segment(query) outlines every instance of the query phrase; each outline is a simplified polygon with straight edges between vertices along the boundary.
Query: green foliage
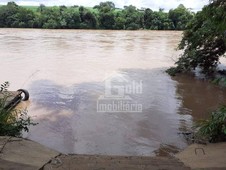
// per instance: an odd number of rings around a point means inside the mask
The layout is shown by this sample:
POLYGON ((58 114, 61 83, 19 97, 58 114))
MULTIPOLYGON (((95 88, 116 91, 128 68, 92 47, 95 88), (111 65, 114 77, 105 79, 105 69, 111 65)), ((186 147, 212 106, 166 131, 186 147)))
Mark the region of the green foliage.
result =
POLYGON ((27 111, 23 110, 12 110, 6 109, 4 108, 6 104, 7 100, 10 96, 10 93, 6 91, 9 86, 9 84, 10 83, 6 82, 2 84, 1 83, 0 92, 2 94, 0 100, 0 136, 11 136, 20 137, 23 130, 24 131, 28 132, 29 131, 28 127, 31 125, 36 125, 27 114, 27 111))
POLYGON ((197 136, 203 137, 207 139, 211 142, 217 142, 226 141, 226 108, 224 105, 217 110, 214 113, 213 111, 209 120, 205 120, 201 121, 200 122, 198 125, 199 131, 198 129, 197 136))
POLYGON ((65 23, 65 27, 68 27, 69 29, 76 28, 80 28, 81 19, 80 16, 79 11, 74 8, 70 8, 68 9, 63 11, 62 14, 62 18, 64 18, 65 23))
POLYGON ((82 6, 76 6, 67 7, 63 5, 58 7, 47 7, 43 4, 40 4, 40 6, 18 6, 15 2, 10 2, 6 5, 0 7, 0 27, 15 28, 34 28, 57 29, 120 29, 118 30, 125 29, 130 30, 145 29, 160 30, 185 29, 185 25, 187 25, 189 19, 191 19, 192 14, 185 8, 179 12, 175 12, 178 16, 180 20, 177 23, 178 27, 175 27, 172 20, 166 12, 162 9, 154 12, 149 9, 141 10, 132 5, 126 6, 122 9, 116 9, 114 3, 110 1, 105 1, 107 2, 102 2, 92 8, 86 8, 82 6))
POLYGON ((135 6, 129 5, 131 6, 127 6, 123 8, 125 9, 122 11, 123 15, 123 16, 125 19, 125 29, 130 30, 136 30, 140 28, 142 28, 141 25, 140 20, 141 22, 142 13, 139 12, 135 6))
POLYGON ((97 8, 100 12, 106 13, 114 10, 115 8, 115 4, 113 2, 107 1, 106 2, 102 2, 98 5, 97 5, 93 8, 97 8))
POLYGON ((10 2, 6 5, 8 6, 1 6, 0 9, 0 27, 11 27, 11 26, 15 21, 16 20, 15 16, 18 12, 19 10, 19 6, 18 6, 14 3, 12 2, 10 2))
POLYGON ((173 23, 173 28, 177 30, 181 30, 185 28, 186 28, 186 24, 193 18, 193 14, 187 9, 183 6, 185 5, 180 4, 176 9, 171 9, 169 12, 169 18, 173 23))
POLYGON ((219 78, 215 78, 212 82, 214 84, 219 85, 225 87, 226 85, 226 77, 217 77, 219 78))
POLYGON ((102 2, 98 5, 94 7, 97 8, 99 12, 99 24, 101 29, 114 29, 115 23, 115 15, 114 13, 115 7, 114 3, 113 3, 109 1, 105 2, 102 2))
POLYGON ((100 12, 99 21, 101 30, 102 29, 113 29, 115 24, 115 18, 113 12, 109 12, 111 11, 107 12, 100 12))
POLYGON ((91 11, 86 11, 88 12, 84 13, 83 18, 83 23, 86 24, 87 28, 89 29, 93 29, 97 28, 97 19, 94 13, 89 12, 91 11))
POLYGON ((7 91, 7 90, 9 86, 9 82, 5 82, 1 84, 0 87, 0 92, 7 91))
POLYGON ((120 30, 126 29, 125 28, 125 26, 126 20, 123 16, 121 12, 117 12, 115 18, 115 27, 113 28, 120 30))
POLYGON ((187 26, 188 29, 184 32, 183 38, 178 48, 185 51, 176 63, 177 70, 185 72, 190 71, 194 69, 199 68, 206 74, 210 74, 214 73, 219 62, 219 58, 225 54, 226 50, 226 39, 225 35, 226 23, 226 1, 216 0, 211 3, 207 6, 204 7, 202 11, 196 14, 196 15, 187 26))
POLYGON ((170 68, 166 70, 166 74, 167 73, 172 76, 176 76, 177 73, 179 73, 183 72, 183 69, 178 66, 176 67, 170 67, 170 68))

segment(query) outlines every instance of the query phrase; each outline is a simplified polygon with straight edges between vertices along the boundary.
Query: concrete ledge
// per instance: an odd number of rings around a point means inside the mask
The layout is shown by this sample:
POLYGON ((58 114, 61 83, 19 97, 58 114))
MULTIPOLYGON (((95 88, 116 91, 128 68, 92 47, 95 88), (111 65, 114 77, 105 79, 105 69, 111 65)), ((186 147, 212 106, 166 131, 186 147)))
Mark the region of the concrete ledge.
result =
POLYGON ((155 157, 133 156, 115 156, 93 155, 60 155, 60 156, 52 160, 51 162, 44 166, 44 170, 50 170, 48 169, 55 170, 101 170, 190 170, 190 168, 185 166, 184 165, 184 164, 177 159, 173 158, 163 157, 155 157))
POLYGON ((0 159, 0 170, 34 170, 38 168, 33 166, 21 164, 17 163, 4 160, 0 159))
MULTIPOLYGON (((39 169, 53 158, 59 155, 60 153, 50 149, 42 145, 32 141, 20 138, 1 137, 0 140, 0 152, 1 150, 0 157, 1 161, 5 161, 9 163, 14 163, 18 165, 31 167, 34 169, 39 169)), ((0 169, 4 167, 1 167, 6 165, 4 164, 0 164, 0 169)))
POLYGON ((220 169, 226 169, 226 143, 222 143, 203 145, 195 144, 191 145, 183 151, 174 156, 178 159, 167 157, 153 157, 131 156, 126 157, 124 156, 115 156, 93 155, 62 155, 58 152, 50 149, 42 145, 32 141, 20 138, 6 137, 0 137, 0 169, 9 170, 16 170, 20 169, 27 170, 37 170, 41 168, 45 170, 52 169, 60 170, 71 169, 81 170, 100 169, 112 170, 117 169, 125 170, 129 169, 133 170, 145 170, 143 169, 152 170, 166 169, 169 170, 186 170, 191 168, 194 169, 220 169))
POLYGON ((193 144, 191 145, 183 151, 177 154, 176 155, 177 158, 181 160, 184 164, 192 168, 193 169, 222 169, 220 168, 226 169, 226 143, 216 143, 214 144, 203 145, 197 144, 193 144))

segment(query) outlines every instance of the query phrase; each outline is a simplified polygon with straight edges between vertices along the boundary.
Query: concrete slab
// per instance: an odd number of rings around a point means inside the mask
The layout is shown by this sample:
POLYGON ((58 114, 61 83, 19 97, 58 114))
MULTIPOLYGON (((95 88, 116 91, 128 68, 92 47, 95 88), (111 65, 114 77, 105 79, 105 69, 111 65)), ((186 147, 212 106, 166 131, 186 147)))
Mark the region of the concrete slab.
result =
POLYGON ((177 158, 181 160, 184 164, 192 168, 193 169, 203 169, 201 168, 208 169, 218 169, 216 168, 226 169, 226 143, 218 143, 214 144, 210 144, 206 145, 194 144, 191 145, 183 151, 177 154, 176 155, 177 158))
POLYGON ((0 155, 1 153, 1 152, 3 149, 5 145, 10 138, 11 137, 4 137, 0 136, 0 155))
MULTIPOLYGON (((18 138, 11 138, 5 137, 8 141, 7 143, 0 154, 0 159, 3 160, 23 165, 24 166, 30 166, 34 168, 32 169, 39 169, 53 158, 59 155, 60 153, 56 151, 50 149, 42 145, 32 141, 24 139, 18 138)), ((0 140, 0 141, 4 141, 4 140, 3 136, 0 140)))
POLYGON ((0 170, 33 170, 37 169, 37 167, 26 165, 17 163, 4 160, 0 159, 0 170))
POLYGON ((184 166, 184 164, 183 163, 174 158, 160 157, 153 157, 131 156, 115 156, 93 155, 60 155, 60 156, 52 160, 51 162, 44 166, 44 170, 50 170, 48 169, 55 170, 188 170, 191 168, 184 166))
POLYGON ((104 169, 113 170, 118 169, 125 170, 129 169, 133 170, 157 170, 161 169, 174 170, 192 169, 203 169, 208 170, 212 169, 221 170, 226 169, 226 143, 221 143, 204 145, 196 144, 191 145, 186 149, 180 153, 176 154, 176 158, 168 157, 146 157, 132 156, 126 157, 122 156, 80 155, 60 155, 60 153, 45 147, 35 142, 28 140, 20 138, 4 137, 0 137, 0 170, 15 170, 19 169, 28 170, 37 170, 43 167, 44 170, 53 169, 59 170, 70 169, 84 170, 97 169, 104 169))

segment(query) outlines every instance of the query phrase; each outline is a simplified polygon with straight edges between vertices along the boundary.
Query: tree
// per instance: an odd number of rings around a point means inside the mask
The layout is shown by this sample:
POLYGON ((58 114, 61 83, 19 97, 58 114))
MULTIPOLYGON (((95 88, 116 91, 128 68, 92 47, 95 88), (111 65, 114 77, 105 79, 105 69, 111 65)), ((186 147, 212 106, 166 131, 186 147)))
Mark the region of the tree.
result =
POLYGON ((72 29, 76 29, 80 28, 81 20, 80 16, 79 11, 72 7, 70 8, 65 9, 62 13, 62 17, 66 23, 66 28, 72 29))
POLYGON ((126 29, 125 28, 125 23, 126 21, 124 17, 123 16, 122 12, 117 12, 115 18, 115 27, 113 28, 120 30, 126 29))
POLYGON ((187 9, 183 6, 185 5, 180 4, 176 9, 171 9, 169 12, 169 19, 173 22, 174 28, 174 29, 178 30, 182 30, 186 28, 187 23, 191 20, 193 16, 191 12, 187 9))
POLYGON ((111 11, 115 9, 115 4, 114 3, 110 1, 105 1, 107 2, 102 2, 98 5, 93 8, 96 8, 100 11, 105 13, 111 11))
POLYGON ((197 68, 197 67, 201 69, 203 73, 208 74, 208 75, 214 73, 219 62, 219 58, 225 54, 226 50, 226 39, 225 35, 226 23, 226 1, 216 0, 211 2, 208 6, 205 6, 201 12, 199 12, 189 24, 187 28, 188 28, 184 33, 183 38, 178 48, 184 50, 184 52, 177 62, 175 68, 170 68, 167 72, 175 75, 176 73, 190 71, 197 68))
POLYGON ((97 26, 97 18, 96 17, 92 12, 88 11, 84 14, 83 18, 84 22, 86 25, 88 29, 95 29, 97 26))
POLYGON ((93 29, 97 28, 98 22, 96 17, 94 13, 93 13, 89 10, 88 9, 83 7, 84 6, 80 6, 79 8, 79 12, 81 21, 80 28, 83 29, 93 29))
POLYGON ((115 23, 115 14, 114 16, 115 4, 112 2, 108 1, 106 2, 101 2, 97 8, 99 12, 99 18, 100 28, 105 29, 114 29, 115 23))
POLYGON ((13 22, 11 26, 13 27, 22 28, 33 28, 35 23, 35 15, 33 11, 23 8, 19 8, 19 9, 17 13, 13 15, 16 20, 13 22))
POLYGON ((145 8, 144 15, 144 25, 146 29, 150 29, 152 25, 152 22, 154 18, 153 11, 151 9, 147 8, 146 10, 145 8))
POLYGON ((113 29, 115 25, 115 20, 114 13, 110 11, 108 12, 102 12, 99 14, 99 18, 100 28, 105 29, 113 29))
POLYGON ((40 4, 37 10, 38 12, 42 13, 46 7, 45 6, 44 4, 40 4))
POLYGON ((80 17, 82 22, 84 22, 84 14, 86 10, 83 6, 81 6, 79 7, 79 11, 80 17))
POLYGON ((141 14, 137 9, 135 6, 129 5, 131 6, 125 6, 123 12, 122 10, 125 20, 125 29, 130 30, 136 30, 140 28, 141 21, 142 19, 141 20, 142 15, 141 14))
POLYGON ((53 29, 57 29, 61 28, 62 20, 61 13, 58 7, 54 7, 52 8, 47 8, 41 13, 42 17, 41 18, 41 22, 43 23, 42 27, 45 28, 53 29))
POLYGON ((12 27, 12 24, 17 21, 17 18, 15 16, 18 12, 19 11, 19 7, 16 3, 12 2, 7 2, 9 3, 5 6, 0 7, 0 27, 12 27))

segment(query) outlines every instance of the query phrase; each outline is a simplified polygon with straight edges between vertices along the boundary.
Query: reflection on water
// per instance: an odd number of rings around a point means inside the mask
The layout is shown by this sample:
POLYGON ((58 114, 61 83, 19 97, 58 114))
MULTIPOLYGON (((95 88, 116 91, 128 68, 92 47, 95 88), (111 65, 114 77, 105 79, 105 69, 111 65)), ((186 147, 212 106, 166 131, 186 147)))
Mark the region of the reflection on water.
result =
POLYGON ((174 50, 181 38, 181 32, 131 31, 109 31, 75 30, 44 30, 0 29, 0 58, 3 64, 0 68, 1 74, 1 81, 7 80, 11 82, 11 89, 25 88, 29 90, 31 98, 28 109, 30 114, 40 124, 32 128, 26 137, 65 153, 90 154, 131 155, 146 155, 161 154, 163 147, 170 150, 168 146, 174 151, 187 145, 184 139, 178 135, 179 132, 189 130, 195 120, 207 117, 207 112, 215 108, 220 103, 224 102, 225 91, 208 83, 188 77, 182 76, 172 79, 164 71, 167 67, 172 66, 179 53, 174 50), (123 77, 125 81, 120 84, 130 81, 142 81, 143 85, 142 94, 130 94, 130 98, 135 102, 142 104, 143 111, 139 113, 121 112, 97 112, 97 102, 100 96, 105 94, 105 80, 112 76, 117 77, 123 77))
MULTIPOLYGON (((130 96, 143 106, 143 113, 101 113, 97 112, 97 101, 99 96, 103 95, 104 91, 104 82, 91 82, 76 84, 70 87, 60 86, 47 80, 42 80, 36 81, 31 85, 30 90, 33 101, 38 107, 34 108, 38 113, 42 113, 43 109, 49 111, 41 116, 39 120, 43 124, 33 129, 36 129, 35 135, 47 134, 52 138, 47 140, 52 140, 56 142, 57 148, 64 152, 87 153, 92 154, 96 153, 101 154, 146 155, 151 155, 154 150, 162 143, 171 144, 180 148, 186 146, 185 142, 177 134, 180 127, 180 120, 185 118, 176 113, 181 104, 175 97, 176 88, 175 83, 170 77, 163 73, 162 70, 125 69, 119 71, 115 76, 126 75, 129 79, 137 81, 142 79, 143 83, 143 92, 141 96, 135 95, 130 96), (159 73, 162 77, 158 77, 159 73), (45 131, 48 127, 48 132, 45 131), (70 145, 67 143, 70 141, 70 145)), ((41 137, 30 136, 38 140, 41 137)), ((41 141, 48 143, 45 139, 41 141)))
POLYGON ((184 106, 180 108, 180 114, 185 114, 183 115, 191 114, 194 120, 206 119, 209 117, 209 113, 216 109, 217 109, 218 106, 225 104, 226 98, 226 93, 225 89, 222 89, 218 86, 214 85, 207 81, 198 79, 195 78, 190 75, 180 75, 176 77, 173 78, 178 82, 177 89, 177 94, 178 98, 182 101, 182 106, 184 106))

